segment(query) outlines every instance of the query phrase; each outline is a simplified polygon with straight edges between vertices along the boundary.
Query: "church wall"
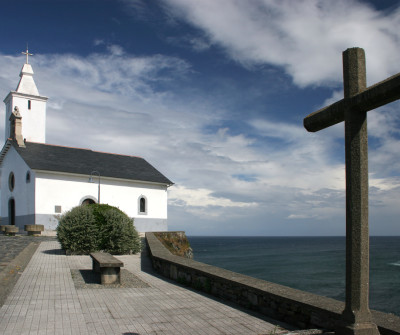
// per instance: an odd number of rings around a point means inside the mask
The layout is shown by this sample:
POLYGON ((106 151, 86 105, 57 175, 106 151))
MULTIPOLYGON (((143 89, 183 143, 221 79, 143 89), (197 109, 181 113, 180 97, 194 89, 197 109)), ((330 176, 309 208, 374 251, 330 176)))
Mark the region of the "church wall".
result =
POLYGON ((18 106, 23 121, 22 124, 22 133, 23 137, 30 141, 42 143, 45 143, 45 135, 46 131, 45 127, 46 123, 46 101, 38 97, 14 93, 13 96, 11 108, 7 109, 10 114, 6 116, 6 137, 8 137, 10 133, 9 124, 9 117, 15 106, 18 106), (28 110, 28 100, 32 101, 31 102, 31 108, 32 109, 28 110))
POLYGON ((129 217, 138 217, 144 219, 167 219, 167 190, 166 186, 147 183, 141 183, 130 181, 123 181, 115 179, 109 179, 101 187, 101 202, 112 204, 118 204, 119 208, 125 212, 129 217), (142 195, 146 198, 146 214, 139 214, 139 199, 142 195))
POLYGON ((2 224, 7 224, 11 223, 8 217, 9 213, 9 202, 10 198, 13 198, 15 202, 15 223, 22 231, 25 224, 34 224, 34 178, 32 172, 13 147, 11 147, 4 159, 2 167, 1 180, 1 204, 2 224), (10 190, 9 185, 10 172, 14 173, 14 187, 12 191, 10 190), (27 175, 28 171, 30 175, 29 181, 27 181, 27 175))
MULTIPOLYGON (((137 227, 139 231, 167 230, 167 191, 166 186, 146 183, 139 183, 126 180, 121 180, 102 177, 100 187, 100 202, 118 207, 137 222, 137 227), (147 210, 146 214, 139 214, 139 197, 145 196, 147 203, 147 210)), ((97 202, 98 194, 98 177, 94 176, 94 183, 89 183, 89 173, 87 176, 68 174, 60 174, 48 172, 37 171, 35 176, 36 190, 36 203, 35 205, 36 223, 44 224, 46 229, 55 229, 57 225, 57 216, 82 203, 87 197, 97 202), (56 208, 61 209, 61 213, 56 212, 56 208)))
POLYGON ((155 232, 168 231, 168 226, 167 219, 155 219, 149 218, 137 217, 135 218, 134 219, 134 223, 136 228, 138 232, 155 232))

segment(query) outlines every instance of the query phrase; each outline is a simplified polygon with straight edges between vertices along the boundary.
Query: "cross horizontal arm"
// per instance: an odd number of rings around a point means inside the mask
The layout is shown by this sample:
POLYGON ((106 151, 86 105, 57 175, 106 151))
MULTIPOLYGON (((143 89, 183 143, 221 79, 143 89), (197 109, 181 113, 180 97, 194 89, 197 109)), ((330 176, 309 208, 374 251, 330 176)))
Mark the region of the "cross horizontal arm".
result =
POLYGON ((307 131, 312 132, 316 132, 341 122, 344 120, 345 111, 349 110, 356 111, 362 111, 366 112, 400 99, 400 73, 399 73, 391 77, 374 85, 369 87, 364 91, 349 98, 345 98, 329 106, 312 113, 305 117, 303 123, 307 131))

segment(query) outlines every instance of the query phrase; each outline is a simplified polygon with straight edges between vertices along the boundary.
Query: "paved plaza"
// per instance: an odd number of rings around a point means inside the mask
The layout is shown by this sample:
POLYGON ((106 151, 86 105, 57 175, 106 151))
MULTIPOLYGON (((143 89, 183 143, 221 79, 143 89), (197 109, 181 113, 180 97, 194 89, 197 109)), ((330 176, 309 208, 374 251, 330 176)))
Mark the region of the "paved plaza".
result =
POLYGON ((15 237, 9 237, 4 235, 0 235, 0 272, 2 272, 5 268, 12 261, 32 242, 38 245, 41 241, 50 240, 55 240, 55 237, 48 237, 42 236, 38 237, 23 235, 25 236, 19 235, 15 237))
POLYGON ((65 256, 55 238, 41 241, 28 264, 19 277, 0 310, 0 334, 126 334, 186 334, 278 334, 287 332, 281 325, 255 314, 253 315, 208 296, 178 285, 153 274, 148 257, 137 255, 116 256, 124 262, 124 269, 136 278, 128 287, 103 288, 96 284, 86 283, 79 278, 79 273, 89 273, 92 266, 90 256, 65 256))

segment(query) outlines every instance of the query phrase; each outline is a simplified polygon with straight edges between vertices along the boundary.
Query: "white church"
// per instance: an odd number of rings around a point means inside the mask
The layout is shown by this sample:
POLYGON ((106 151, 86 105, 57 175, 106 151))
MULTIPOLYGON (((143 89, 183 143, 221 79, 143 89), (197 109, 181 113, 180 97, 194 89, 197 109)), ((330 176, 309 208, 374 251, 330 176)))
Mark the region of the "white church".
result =
POLYGON ((94 203, 103 203, 118 207, 134 220, 135 227, 140 232, 168 230, 167 219, 167 190, 173 183, 145 160, 138 157, 106 153, 84 149, 46 144, 46 105, 48 98, 40 95, 34 80, 32 67, 28 62, 28 49, 25 63, 22 68, 18 85, 15 91, 11 91, 4 100, 5 106, 5 143, 0 154, 1 182, 1 224, 17 225, 22 232, 25 224, 42 224, 47 232, 56 230, 60 215, 78 205, 94 203))

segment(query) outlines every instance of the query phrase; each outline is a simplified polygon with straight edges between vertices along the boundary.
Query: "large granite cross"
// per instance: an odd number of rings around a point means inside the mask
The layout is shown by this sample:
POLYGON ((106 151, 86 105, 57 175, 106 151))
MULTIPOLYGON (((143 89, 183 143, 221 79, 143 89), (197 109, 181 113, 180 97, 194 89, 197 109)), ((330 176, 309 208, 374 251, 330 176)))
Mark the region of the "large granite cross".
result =
POLYGON ((379 334, 377 327, 374 323, 369 308, 369 239, 368 216, 368 155, 367 112, 381 106, 394 101, 400 99, 400 73, 370 87, 366 88, 366 78, 365 55, 364 50, 360 48, 351 48, 343 52, 343 67, 344 99, 308 115, 304 120, 304 127, 311 132, 315 132, 343 121, 345 122, 345 151, 346 173, 346 300, 341 322, 337 325, 336 334, 365 335, 379 334))

